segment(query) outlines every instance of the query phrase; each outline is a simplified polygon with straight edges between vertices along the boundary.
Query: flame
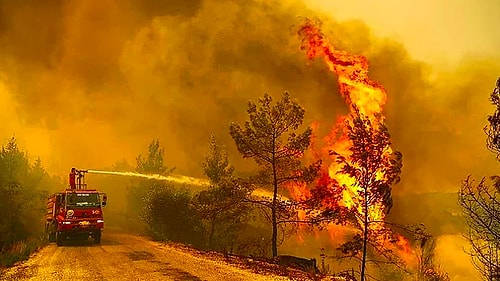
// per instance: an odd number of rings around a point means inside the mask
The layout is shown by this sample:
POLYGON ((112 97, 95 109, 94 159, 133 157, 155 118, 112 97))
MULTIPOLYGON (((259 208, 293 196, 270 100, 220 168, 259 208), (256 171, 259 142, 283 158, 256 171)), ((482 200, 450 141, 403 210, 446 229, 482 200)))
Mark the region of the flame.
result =
MULTIPOLYGON (((323 58, 329 71, 335 73, 338 78, 338 84, 340 92, 350 110, 350 114, 338 117, 334 127, 329 135, 325 138, 327 145, 326 151, 333 151, 347 160, 351 165, 355 165, 350 158, 351 150, 353 144, 348 135, 347 124, 353 124, 353 116, 360 115, 369 120, 373 130, 384 123, 385 118, 383 110, 387 100, 387 94, 382 85, 371 80, 368 76, 369 63, 364 56, 350 54, 342 50, 337 50, 328 41, 322 33, 318 24, 309 20, 298 30, 302 40, 302 48, 310 60, 318 57, 323 58)), ((335 161, 329 165, 326 175, 329 179, 322 179, 334 184, 326 185, 332 192, 341 193, 340 200, 335 203, 352 210, 357 211, 360 215, 358 219, 360 223, 364 213, 363 207, 355 204, 359 191, 361 187, 355 178, 340 172, 343 166, 335 161), (335 185, 342 187, 341 192, 335 185)), ((385 237, 375 237, 376 240, 393 249, 407 264, 414 255, 408 242, 403 236, 397 235, 397 239, 391 242, 385 237)), ((386 206, 381 202, 373 202, 368 209, 368 222, 385 222, 386 206)), ((383 223, 369 223, 369 229, 375 233, 382 230, 386 230, 383 223)), ((295 199, 300 199, 309 196, 300 189, 295 189, 291 193, 295 199)), ((330 236, 338 237, 338 233, 345 232, 339 227, 329 227, 330 236)), ((393 151, 390 146, 385 146, 382 157, 392 157, 393 151)), ((385 179, 385 170, 380 169, 376 174, 376 179, 385 179)), ((313 125, 317 127, 318 123, 313 125)))
MULTIPOLYGON (((302 27, 299 32, 303 39, 302 49, 305 50, 308 58, 323 57, 328 69, 337 75, 340 93, 353 114, 357 108, 360 115, 366 116, 370 121, 372 126, 383 123, 384 119, 383 108, 387 99, 386 91, 381 85, 369 79, 368 70, 369 65, 367 59, 362 56, 349 54, 345 51, 335 49, 322 34, 319 27, 309 20, 302 27)), ((349 161, 350 150, 353 145, 347 134, 346 123, 352 122, 352 114, 337 118, 335 126, 327 139, 329 143, 328 149, 345 157, 349 161)), ((348 208, 354 207, 353 197, 357 195, 360 187, 356 180, 348 175, 339 173, 342 167, 339 163, 333 162, 328 169, 328 176, 337 181, 339 185, 344 187, 341 204, 348 208)), ((381 203, 374 203, 369 208, 369 221, 383 221, 385 217, 385 206, 381 203)), ((386 147, 384 155, 389 156, 392 152, 391 147, 386 147)), ((384 178, 383 172, 379 171, 376 178, 384 178)), ((370 224, 371 228, 379 228, 381 224, 370 224)), ((362 213, 362 206, 358 206, 358 212, 362 213)))

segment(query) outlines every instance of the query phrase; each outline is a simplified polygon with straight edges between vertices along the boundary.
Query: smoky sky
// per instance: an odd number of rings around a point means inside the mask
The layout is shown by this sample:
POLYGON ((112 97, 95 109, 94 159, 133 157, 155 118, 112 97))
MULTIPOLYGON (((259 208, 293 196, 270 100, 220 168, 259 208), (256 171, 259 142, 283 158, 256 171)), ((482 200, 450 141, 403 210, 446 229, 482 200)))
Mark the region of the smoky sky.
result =
POLYGON ((229 122, 245 122, 248 100, 255 100, 267 93, 278 99, 286 90, 306 109, 305 126, 316 120, 320 121, 319 139, 327 134, 338 115, 346 114, 347 108, 338 93, 335 75, 327 71, 322 60, 307 61, 295 32, 306 17, 322 19, 324 32, 338 48, 367 56, 371 65, 370 76, 388 90, 387 122, 395 148, 404 154, 403 180, 397 189, 404 191, 433 191, 454 190, 458 181, 469 173, 489 172, 494 162, 485 150, 482 130, 489 112, 488 95, 500 67, 487 58, 466 58, 459 68, 436 73, 431 66, 412 59, 402 44, 388 38, 377 38, 362 21, 340 22, 307 9, 299 1, 201 1, 0 1, 0 72, 12 98, 17 120, 24 126, 42 128, 50 142, 46 148, 50 159, 45 160, 51 171, 63 174, 73 166, 92 168, 105 167, 123 159, 133 162, 138 153, 144 153, 149 142, 156 137, 165 148, 166 162, 180 173, 202 177, 200 163, 208 149, 209 136, 213 132, 228 148, 232 163, 244 170, 251 162, 241 160, 228 133, 229 122))

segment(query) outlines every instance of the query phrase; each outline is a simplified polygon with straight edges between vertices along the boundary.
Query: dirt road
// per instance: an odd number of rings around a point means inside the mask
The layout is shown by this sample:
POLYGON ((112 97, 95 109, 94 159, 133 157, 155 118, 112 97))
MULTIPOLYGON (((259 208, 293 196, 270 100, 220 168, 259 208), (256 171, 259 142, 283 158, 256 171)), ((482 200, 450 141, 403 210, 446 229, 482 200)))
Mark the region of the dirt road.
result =
POLYGON ((192 254, 187 251, 151 241, 142 237, 114 232, 104 232, 100 246, 90 242, 80 242, 58 247, 54 243, 42 249, 27 261, 0 273, 0 280, 215 280, 222 280, 226 281, 239 280, 289 280, 282 277, 260 275, 244 269, 223 262, 192 254))

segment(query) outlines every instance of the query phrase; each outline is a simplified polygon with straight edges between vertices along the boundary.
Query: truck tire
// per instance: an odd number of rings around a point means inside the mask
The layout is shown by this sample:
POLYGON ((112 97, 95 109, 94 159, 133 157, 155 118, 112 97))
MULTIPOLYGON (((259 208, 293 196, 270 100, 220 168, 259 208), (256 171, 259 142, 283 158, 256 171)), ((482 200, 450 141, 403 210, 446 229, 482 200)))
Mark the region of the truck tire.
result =
POLYGON ((58 232, 56 234, 56 242, 57 246, 61 246, 63 245, 64 239, 65 237, 58 232))
POLYGON ((101 242, 101 231, 99 231, 94 234, 93 235, 93 239, 95 244, 100 244, 101 242))
POLYGON ((49 230, 48 234, 48 238, 49 242, 56 242, 56 233, 49 230))

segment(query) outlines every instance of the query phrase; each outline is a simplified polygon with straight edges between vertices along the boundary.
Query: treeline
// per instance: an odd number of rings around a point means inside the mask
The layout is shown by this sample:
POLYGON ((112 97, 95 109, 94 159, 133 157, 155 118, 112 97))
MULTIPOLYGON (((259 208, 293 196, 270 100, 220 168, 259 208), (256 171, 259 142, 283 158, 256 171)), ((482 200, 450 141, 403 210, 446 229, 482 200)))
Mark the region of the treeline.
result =
POLYGON ((4 266, 8 266, 21 259, 25 258, 34 250, 44 243, 43 227, 44 223, 45 201, 50 191, 57 189, 62 186, 60 179, 49 176, 42 164, 40 157, 31 163, 28 153, 19 149, 15 138, 11 138, 6 144, 1 146, 0 157, 0 261, 0 267, 4 266))
MULTIPOLYGON (((362 281, 368 277, 367 263, 389 264, 385 269, 370 269, 391 277, 414 276, 419 280, 450 280, 434 261, 435 239, 425 231, 425 227, 407 228, 405 235, 416 250, 417 265, 407 264, 378 238, 385 237, 389 244, 397 241, 400 234, 389 226, 372 228, 373 220, 369 211, 379 206, 386 215, 390 212, 392 204, 391 187, 398 182, 402 164, 402 155, 396 151, 390 154, 386 152, 391 143, 385 125, 373 123, 357 110, 351 113, 345 124, 345 135, 352 144, 347 157, 330 150, 331 160, 339 164, 338 173, 355 180, 354 187, 350 190, 329 177, 320 159, 305 156, 311 143, 312 128, 301 128, 305 110, 286 93, 276 103, 267 94, 256 103, 248 102, 248 121, 241 125, 232 122, 228 130, 241 156, 255 161, 257 169, 252 176, 241 177, 228 160, 227 150, 212 136, 209 143, 207 156, 201 161, 204 173, 209 180, 209 186, 196 192, 167 182, 152 181, 142 181, 129 189, 129 203, 139 210, 142 221, 146 223, 150 235, 156 239, 185 243, 200 249, 218 251, 237 255, 268 257, 279 262, 280 258, 278 250, 281 243, 301 226, 322 228, 330 224, 349 226, 353 237, 345 237, 346 242, 338 246, 338 258, 359 261, 358 275, 362 281), (343 192, 351 192, 353 206, 347 207, 341 203, 343 192), (302 194, 291 194, 296 190, 302 190, 302 194), (379 175, 380 171, 386 174, 382 179, 379 175), (396 268, 387 274, 388 267, 396 268)), ((174 168, 166 166, 164 151, 157 139, 150 144, 147 156, 138 155, 136 170, 141 173, 168 174, 175 172, 174 168)), ((377 221, 377 225, 383 225, 384 221, 377 221)))
MULTIPOLYGON (((201 162, 204 173, 209 181, 209 185, 197 192, 190 192, 190 188, 179 188, 171 183, 152 180, 136 182, 129 190, 129 209, 141 210, 140 217, 147 224, 149 233, 156 239, 175 241, 190 244, 198 248, 236 254, 266 257, 278 257, 278 247, 284 240, 298 226, 298 205, 282 196, 287 193, 286 184, 310 184, 318 175, 320 163, 316 162, 308 166, 302 166, 302 158, 311 141, 311 129, 307 128, 300 132, 305 110, 285 92, 281 100, 274 103, 269 95, 265 95, 258 103, 250 102, 248 111, 251 122, 243 126, 231 124, 229 131, 243 157, 254 159, 258 167, 258 171, 250 177, 240 177, 229 162, 226 148, 217 141, 215 135, 209 140, 207 156, 201 162)), ((164 150, 157 139, 149 145, 147 156, 139 155, 137 159, 136 172, 167 175, 174 172, 174 168, 167 166, 164 157, 164 150)))

